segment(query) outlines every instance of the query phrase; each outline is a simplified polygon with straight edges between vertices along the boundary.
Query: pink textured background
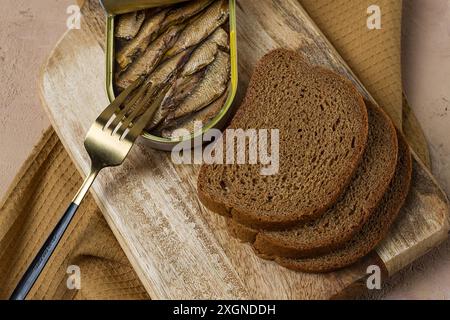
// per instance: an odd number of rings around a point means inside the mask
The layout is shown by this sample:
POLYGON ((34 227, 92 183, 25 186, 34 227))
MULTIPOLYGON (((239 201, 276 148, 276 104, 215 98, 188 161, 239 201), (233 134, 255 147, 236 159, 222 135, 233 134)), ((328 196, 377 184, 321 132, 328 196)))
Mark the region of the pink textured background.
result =
POLYGON ((41 106, 37 93, 37 82, 40 68, 59 38, 66 30, 67 6, 74 3, 74 0, 41 0, 37 1, 23 0, 1 0, 2 7, 0 11, 0 132, 0 196, 1 198, 15 175, 18 169, 29 154, 31 149, 38 140, 42 133, 49 125, 46 114, 41 106))
MULTIPOLYGON (((0 197, 2 197, 17 171, 49 123, 40 103, 37 93, 37 78, 42 64, 59 37, 66 31, 67 7, 71 4, 75 4, 75 0, 2 0, 2 9, 0 13, 0 85, 0 175, 0 197)), ((403 71, 405 90, 411 104, 424 128, 425 133, 430 145, 434 173, 449 195, 450 192, 450 0, 406 0, 404 9, 403 46, 403 71)), ((413 299, 450 299, 450 241, 448 241, 385 283, 383 291, 371 293, 370 298, 413 299)))

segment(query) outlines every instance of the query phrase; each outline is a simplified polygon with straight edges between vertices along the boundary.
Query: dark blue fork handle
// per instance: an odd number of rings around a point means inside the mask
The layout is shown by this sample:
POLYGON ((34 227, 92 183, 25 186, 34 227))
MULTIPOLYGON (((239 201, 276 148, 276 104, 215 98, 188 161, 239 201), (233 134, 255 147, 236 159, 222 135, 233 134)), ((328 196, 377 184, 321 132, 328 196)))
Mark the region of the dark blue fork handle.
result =
POLYGON ((78 205, 72 202, 69 206, 64 214, 49 236, 24 274, 12 294, 9 300, 24 300, 47 263, 71 221, 78 208, 78 205))

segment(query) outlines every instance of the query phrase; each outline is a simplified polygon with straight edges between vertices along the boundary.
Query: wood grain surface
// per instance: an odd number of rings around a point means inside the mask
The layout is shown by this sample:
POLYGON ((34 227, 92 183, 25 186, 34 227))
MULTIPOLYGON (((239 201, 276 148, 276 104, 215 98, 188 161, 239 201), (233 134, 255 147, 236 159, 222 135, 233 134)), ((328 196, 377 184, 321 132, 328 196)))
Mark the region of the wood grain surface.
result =
MULTIPOLYGON (((206 210, 199 202, 196 195, 197 166, 172 164, 170 154, 150 149, 141 138, 122 166, 104 170, 93 185, 93 195, 147 290, 153 299, 240 298, 271 299, 326 299, 336 297, 346 297, 348 292, 353 293, 364 287, 367 265, 378 264, 390 275, 442 241, 448 232, 448 207, 446 198, 430 174, 421 163, 415 160, 413 188, 399 222, 376 252, 355 265, 340 271, 322 275, 306 274, 287 270, 274 263, 257 258, 249 246, 241 244, 227 234, 224 219, 206 210)), ((83 147, 85 133, 100 112, 108 103, 105 91, 104 15, 97 1, 91 0, 84 3, 82 29, 68 32, 53 51, 43 71, 41 82, 41 97, 56 131, 79 169, 85 175, 89 170, 89 159, 83 147)), ((366 97, 371 98, 359 82, 295 0, 266 1, 238 1, 238 24, 239 90, 237 101, 243 97, 253 66, 259 58, 273 48, 284 47, 300 50, 315 64, 324 65, 352 79, 366 97)))

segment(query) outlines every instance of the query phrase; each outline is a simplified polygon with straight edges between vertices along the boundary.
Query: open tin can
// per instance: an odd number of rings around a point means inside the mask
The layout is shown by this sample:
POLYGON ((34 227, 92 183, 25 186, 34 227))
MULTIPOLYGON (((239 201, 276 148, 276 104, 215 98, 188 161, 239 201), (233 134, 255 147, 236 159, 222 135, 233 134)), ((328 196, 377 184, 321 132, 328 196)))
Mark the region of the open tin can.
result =
MULTIPOLYGON (((227 122, 232 109, 231 107, 236 94, 238 81, 237 60, 236 21, 236 15, 235 0, 229 0, 229 17, 228 21, 229 25, 230 69, 230 86, 227 100, 222 108, 216 116, 202 127, 202 129, 187 136, 171 139, 157 136, 146 131, 141 135, 149 146, 156 149, 169 151, 176 145, 182 142, 186 144, 192 141, 192 146, 202 139, 194 139, 204 134, 209 130, 213 128, 222 129, 227 122)), ((115 17, 118 15, 150 8, 169 5, 181 2, 194 1, 196 0, 100 0, 107 14, 106 37, 106 92, 111 103, 116 97, 114 86, 116 39, 114 35, 115 27, 115 17)))

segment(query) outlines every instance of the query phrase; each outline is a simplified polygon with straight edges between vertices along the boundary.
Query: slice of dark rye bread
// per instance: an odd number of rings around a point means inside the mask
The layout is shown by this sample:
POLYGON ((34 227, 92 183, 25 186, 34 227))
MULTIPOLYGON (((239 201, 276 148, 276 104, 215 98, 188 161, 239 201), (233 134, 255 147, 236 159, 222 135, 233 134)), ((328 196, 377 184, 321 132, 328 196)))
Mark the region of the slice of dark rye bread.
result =
MULTIPOLYGON (((330 253, 309 258, 286 258, 266 255, 256 252, 263 259, 274 260, 281 265, 294 270, 305 272, 312 272, 317 273, 334 271, 350 265, 354 263, 371 252, 385 237, 390 227, 396 218, 407 197, 410 188, 412 173, 412 160, 409 148, 402 134, 398 133, 399 149, 399 153, 396 170, 395 174, 387 190, 375 211, 363 227, 344 247, 334 250, 330 253)), ((253 230, 242 225, 233 222, 232 219, 227 219, 228 227, 232 235, 245 242, 253 242, 256 234, 253 230)))
MULTIPOLYGON (((198 190, 199 198, 205 206, 219 214, 233 218, 246 226, 275 230, 317 218, 333 205, 349 183, 360 162, 366 144, 368 131, 368 118, 363 99, 350 81, 324 68, 311 66, 306 62, 301 54, 294 51, 279 49, 267 54, 257 63, 244 100, 229 126, 232 129, 279 129, 279 172, 273 175, 262 176, 260 169, 264 166, 260 164, 253 165, 223 164, 202 165, 198 180, 198 190)), ((226 141, 226 133, 218 143, 226 141)))
POLYGON ((360 232, 344 247, 328 254, 311 258, 301 259, 275 258, 276 262, 285 267, 298 271, 319 273, 322 272, 328 272, 343 268, 354 263, 371 252, 386 236, 390 228, 397 216, 407 197, 411 183, 412 167, 412 160, 408 145, 399 132, 399 158, 396 172, 394 177, 387 192, 384 196, 378 207, 360 232))
MULTIPOLYGON (((268 231, 262 230, 258 231, 245 228, 238 233, 244 240, 250 239, 256 251, 263 255, 295 258, 308 257, 326 253, 343 246, 362 228, 376 208, 388 187, 396 169, 398 148, 396 131, 391 121, 381 108, 366 101, 369 117, 369 135, 363 159, 352 181, 345 192, 339 199, 323 216, 309 223, 282 231, 268 231), (244 235, 245 231, 250 234, 244 235)), ((239 226, 231 229, 236 230, 239 226)))

